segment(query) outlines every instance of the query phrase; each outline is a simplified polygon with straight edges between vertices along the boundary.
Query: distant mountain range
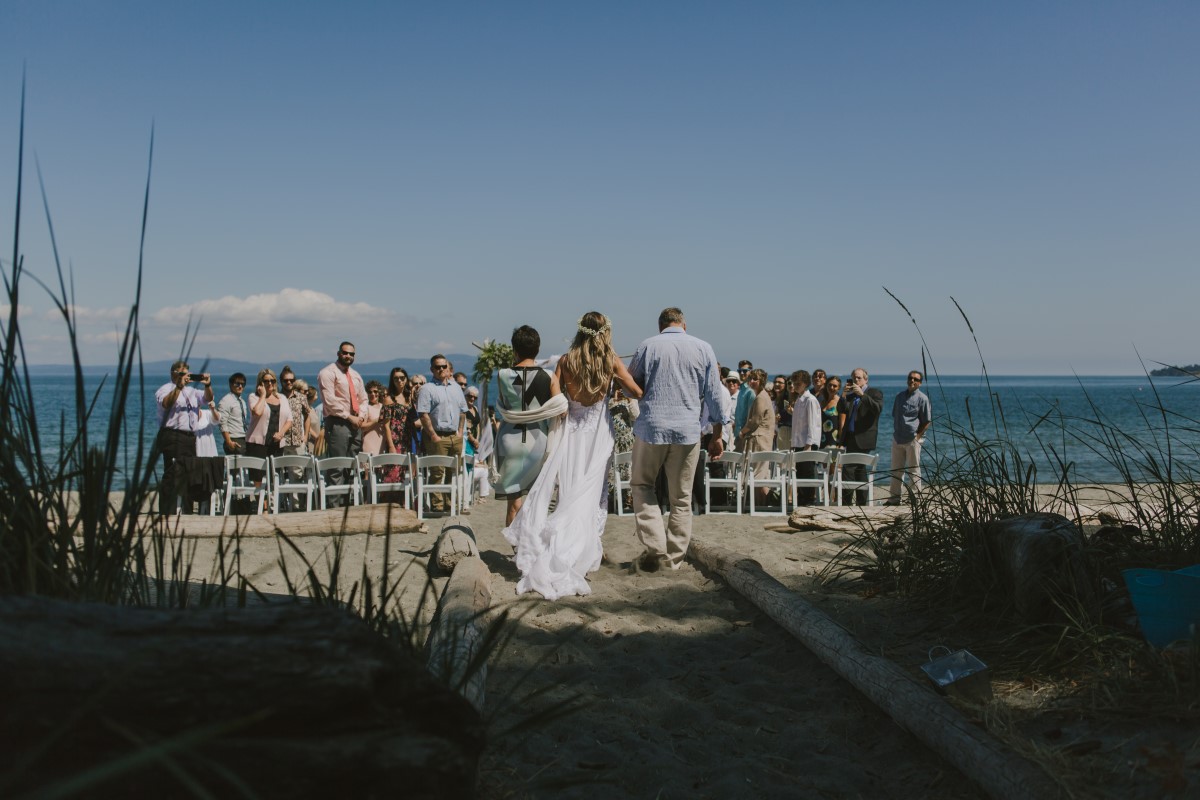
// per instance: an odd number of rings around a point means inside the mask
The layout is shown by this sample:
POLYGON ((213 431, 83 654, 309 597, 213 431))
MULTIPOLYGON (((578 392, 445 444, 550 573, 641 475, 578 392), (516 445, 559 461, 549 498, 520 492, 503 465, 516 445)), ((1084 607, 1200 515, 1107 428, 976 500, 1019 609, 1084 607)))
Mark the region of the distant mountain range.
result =
MULTIPOLYGON (((214 375, 214 385, 225 386, 228 376, 236 372, 242 372, 253 380, 259 370, 268 366, 277 371, 287 363, 298 376, 311 382, 330 361, 291 361, 281 360, 266 364, 259 362, 248 362, 224 358, 214 358, 207 360, 192 358, 189 363, 194 372, 207 372, 214 375)), ((370 377, 387 376, 393 367, 402 367, 412 374, 429 374, 429 358, 398 358, 393 360, 367 363, 358 363, 353 366, 360 374, 370 377)), ((70 365, 36 365, 28 367, 31 376, 52 376, 74 374, 70 365)), ((144 374, 150 379, 160 375, 165 383, 173 361, 164 360, 143 363, 144 374)), ((447 358, 454 366, 456 370, 471 375, 476 359, 475 355, 457 354, 447 354, 447 358)), ((115 373, 115 365, 103 366, 86 366, 82 369, 85 375, 102 375, 115 373)))

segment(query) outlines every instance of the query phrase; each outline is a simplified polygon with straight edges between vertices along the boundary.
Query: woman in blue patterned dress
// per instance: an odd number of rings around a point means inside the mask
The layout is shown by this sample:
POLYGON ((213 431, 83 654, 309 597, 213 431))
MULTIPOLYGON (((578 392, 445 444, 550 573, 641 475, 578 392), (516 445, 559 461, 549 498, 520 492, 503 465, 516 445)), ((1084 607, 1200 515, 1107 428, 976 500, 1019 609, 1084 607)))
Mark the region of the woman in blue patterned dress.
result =
MULTIPOLYGON (((539 473, 546 454, 549 421, 516 425, 502 420, 496 440, 497 478, 494 486, 497 496, 507 500, 506 526, 511 524, 539 473)), ((514 352, 515 366, 498 370, 497 377, 500 407, 507 410, 524 411, 536 409, 561 391, 556 376, 538 366, 536 359, 540 349, 540 336, 534 328, 526 325, 514 330, 511 341, 514 352)))

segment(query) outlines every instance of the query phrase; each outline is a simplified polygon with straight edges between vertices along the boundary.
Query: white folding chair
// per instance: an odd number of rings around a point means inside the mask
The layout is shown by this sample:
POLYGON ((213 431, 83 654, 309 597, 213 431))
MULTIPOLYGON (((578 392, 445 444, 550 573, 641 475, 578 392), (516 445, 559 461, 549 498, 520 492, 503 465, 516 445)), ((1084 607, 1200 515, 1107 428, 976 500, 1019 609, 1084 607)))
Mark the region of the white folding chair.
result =
POLYGON ((282 510, 281 495, 292 497, 304 496, 304 510, 309 511, 313 510, 315 496, 317 492, 316 470, 314 460, 310 455, 275 455, 270 459, 268 468, 271 476, 271 486, 272 508, 276 514, 282 510))
POLYGON ((474 499, 473 484, 467 470, 467 457, 465 450, 457 455, 458 462, 457 469, 457 474, 459 489, 460 507, 463 509, 469 508, 472 504, 474 499))
POLYGON ((623 465, 631 467, 632 461, 632 451, 617 452, 612 456, 611 479, 616 502, 615 507, 617 516, 623 516, 632 514, 632 503, 627 511, 624 503, 624 492, 630 488, 630 479, 621 477, 620 468, 623 465))
POLYGON ((867 493, 867 506, 873 505, 873 481, 874 471, 878 458, 878 454, 858 453, 843 453, 838 454, 836 469, 836 485, 838 505, 846 505, 845 492, 865 489, 867 493), (860 465, 865 467, 865 480, 859 481, 847 481, 843 475, 846 466, 860 465))
POLYGON ((363 487, 365 502, 365 492, 369 479, 368 478, 372 454, 360 452, 355 455, 357 464, 357 468, 359 476, 360 486, 363 487))
POLYGON ((450 494, 450 515, 456 514, 459 510, 458 479, 458 458, 454 456, 432 456, 415 456, 413 463, 415 497, 418 519, 423 519, 427 494, 446 493, 450 494), (444 469, 441 483, 430 483, 429 471, 436 468, 444 469))
POLYGON ((411 506, 412 496, 412 477, 411 458, 408 454, 392 453, 371 455, 370 461, 368 498, 371 504, 379 504, 379 496, 381 492, 403 491, 404 495, 404 504, 406 508, 411 506), (383 467, 395 466, 406 467, 400 482, 383 482, 381 475, 383 467))
POLYGON ((224 484, 214 489, 210 496, 208 506, 208 512, 210 516, 218 516, 223 514, 224 492, 224 484))
POLYGON ((262 458, 237 455, 226 456, 226 471, 223 504, 223 516, 229 516, 236 500, 241 497, 249 497, 257 500, 257 514, 263 513, 266 500, 270 492, 270 474, 267 470, 267 460, 262 458), (262 471, 263 475, 260 485, 255 486, 248 473, 253 470, 262 471))
POLYGON ((318 480, 318 496, 320 509, 327 509, 329 497, 345 496, 349 505, 362 505, 362 489, 357 458, 345 457, 328 457, 316 460, 316 468, 318 480), (342 471, 343 480, 340 484, 332 481, 336 471, 342 471))
POLYGON ((824 506, 829 506, 829 476, 830 452, 821 450, 811 450, 809 451, 793 451, 788 454, 787 465, 788 484, 791 490, 791 500, 793 509, 799 505, 799 488, 817 488, 818 496, 824 506), (811 477, 800 477, 800 464, 813 464, 811 477))
POLYGON ((746 462, 745 471, 747 478, 747 489, 750 515, 787 514, 787 479, 784 467, 787 454, 776 451, 758 451, 749 453, 746 462), (756 488, 771 488, 778 489, 780 496, 780 509, 771 511, 759 511, 756 507, 756 488), (764 463, 769 464, 769 475, 765 478, 757 478, 754 471, 755 466, 764 463))
POLYGON ((742 495, 743 487, 742 468, 744 461, 744 454, 734 450, 726 450, 713 462, 725 465, 725 477, 713 477, 707 467, 709 460, 706 452, 702 450, 699 468, 703 470, 705 509, 705 514, 728 513, 742 514, 742 495), (711 498, 712 489, 726 489, 732 492, 735 499, 735 505, 713 506, 711 498), (716 512, 713 508, 721 508, 726 510, 716 512), (729 508, 737 508, 730 512, 729 508))

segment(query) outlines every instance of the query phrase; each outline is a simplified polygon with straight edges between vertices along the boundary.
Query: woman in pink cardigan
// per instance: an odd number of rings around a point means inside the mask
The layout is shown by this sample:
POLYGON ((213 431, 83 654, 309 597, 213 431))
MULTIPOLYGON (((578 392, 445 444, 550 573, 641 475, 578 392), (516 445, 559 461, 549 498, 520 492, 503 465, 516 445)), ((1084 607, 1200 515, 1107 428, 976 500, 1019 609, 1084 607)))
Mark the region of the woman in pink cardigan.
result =
MULTIPOLYGON (((258 374, 255 392, 249 404, 250 418, 250 429, 247 436, 246 455, 261 458, 265 458, 282 454, 282 439, 294 423, 289 404, 277 391, 278 382, 275 374, 270 368, 261 370, 258 374)), ((259 480, 261 475, 254 479, 259 480)))

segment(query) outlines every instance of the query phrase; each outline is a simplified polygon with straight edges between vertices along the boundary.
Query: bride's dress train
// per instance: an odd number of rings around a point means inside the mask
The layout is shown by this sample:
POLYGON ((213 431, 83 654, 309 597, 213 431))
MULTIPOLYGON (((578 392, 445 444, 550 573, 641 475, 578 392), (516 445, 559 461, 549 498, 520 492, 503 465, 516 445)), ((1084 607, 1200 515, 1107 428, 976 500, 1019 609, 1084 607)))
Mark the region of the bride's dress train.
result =
POLYGON ((568 414, 559 440, 555 445, 511 526, 504 529, 503 534, 516 550, 516 564, 521 573, 516 592, 537 591, 550 601, 570 594, 585 595, 591 591, 584 575, 599 568, 603 553, 601 539, 607 516, 608 472, 613 446, 613 435, 606 397, 587 407, 568 398, 568 414), (557 505, 552 513, 548 509, 557 485, 557 505))

